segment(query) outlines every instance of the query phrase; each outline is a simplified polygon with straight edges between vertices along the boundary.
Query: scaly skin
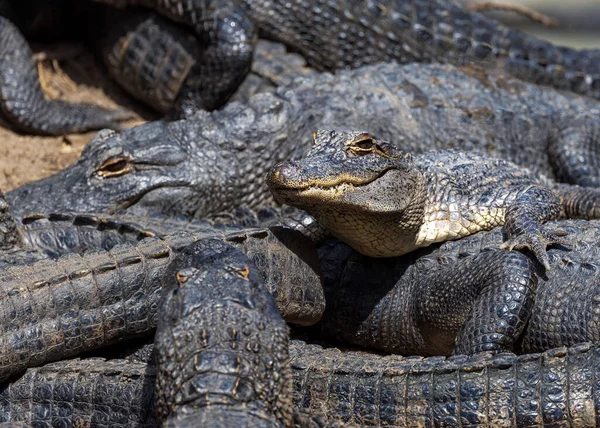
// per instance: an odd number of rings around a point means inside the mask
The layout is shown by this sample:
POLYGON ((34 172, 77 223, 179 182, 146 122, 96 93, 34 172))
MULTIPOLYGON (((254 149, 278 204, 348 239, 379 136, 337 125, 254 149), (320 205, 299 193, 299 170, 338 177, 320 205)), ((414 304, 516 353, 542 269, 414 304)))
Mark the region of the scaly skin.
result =
POLYGON ((550 227, 564 229, 573 240, 571 249, 556 247, 548 250, 551 269, 545 272, 530 254, 499 251, 504 239, 501 228, 422 249, 400 258, 374 259, 361 255, 342 243, 330 243, 319 248, 327 307, 318 331, 319 336, 378 350, 406 355, 435 355, 466 354, 483 351, 498 352, 541 352, 555 347, 569 346, 586 341, 597 342, 600 338, 598 267, 599 252, 597 244, 600 228, 599 221, 566 220, 549 223, 550 227))
MULTIPOLYGON (((150 101, 162 111, 175 102, 175 116, 188 117, 200 108, 214 108, 224 103, 249 71, 258 28, 269 37, 283 42, 305 55, 312 65, 323 70, 336 70, 384 61, 411 62, 440 62, 458 65, 479 64, 491 69, 500 69, 515 77, 600 98, 600 54, 596 51, 578 51, 553 45, 504 26, 479 14, 468 12, 451 0, 386 0, 379 2, 363 0, 344 0, 316 5, 305 1, 288 2, 267 0, 193 0, 188 2, 155 0, 98 0, 115 5, 145 5, 194 31, 202 50, 190 46, 181 35, 185 30, 162 25, 159 18, 143 19, 140 25, 128 21, 122 29, 118 18, 108 19, 117 33, 105 43, 105 56, 113 75, 141 99, 150 101), (177 58, 176 65, 167 67, 171 74, 154 60, 171 57, 177 58)), ((43 124, 32 123, 31 105, 21 108, 21 122, 30 129, 44 131, 43 124)))
POLYGON ((167 289, 159 311, 155 342, 157 366, 156 398, 157 418, 164 427, 224 426, 270 427, 292 426, 291 378, 288 362, 288 328, 278 311, 274 300, 260 279, 257 269, 244 254, 219 240, 207 239, 188 247, 167 271, 174 285, 167 289))
MULTIPOLYGON (((541 223, 558 217, 562 208, 558 194, 573 186, 562 186, 552 193, 553 184, 507 161, 459 151, 426 152, 414 158, 385 141, 376 140, 367 132, 343 132, 320 130, 315 133, 315 145, 303 160, 284 162, 274 167, 267 177, 267 182, 276 200, 305 210, 335 236, 343 240, 362 253, 374 257, 395 257, 436 242, 456 239, 501 225, 507 236, 505 248, 530 248, 544 265, 549 268, 546 245, 570 243, 562 234, 545 228, 541 223)), ((584 189, 592 205, 578 204, 590 219, 596 212, 594 206, 600 206, 600 192, 595 189, 584 189)), ((569 199, 564 197, 562 204, 567 205, 569 199)))
POLYGON ((23 238, 13 217, 10 212, 9 206, 2 191, 0 189, 0 252, 8 251, 24 247, 23 246, 23 238))
MULTIPOLYGON (((246 66, 238 67, 234 64, 222 64, 227 70, 214 69, 207 73, 207 68, 215 68, 209 57, 215 52, 201 48, 203 44, 183 26, 175 24, 153 12, 139 9, 122 11, 94 8, 84 2, 71 2, 64 0, 49 5, 37 2, 22 5, 9 17, 19 21, 22 31, 32 31, 41 25, 50 32, 53 26, 57 31, 62 26, 73 26, 71 21, 87 21, 89 44, 99 51, 110 74, 126 91, 160 112, 169 113, 170 118, 183 116, 199 108, 212 109, 220 106, 233 94, 239 100, 256 91, 272 90, 276 65, 283 66, 286 73, 307 75, 315 71, 303 67, 305 63, 298 54, 285 54, 280 44, 262 42, 256 46, 256 62, 264 62, 258 75, 254 73, 249 74, 246 66), (234 91, 245 76, 241 95, 234 91), (66 10, 73 13, 60 16, 66 10)), ((15 27, 7 21, 7 28, 6 61, 13 61, 5 67, 6 83, 0 77, 0 93, 4 84, 8 118, 24 131, 45 134, 59 134, 93 129, 121 127, 117 121, 131 118, 131 113, 105 111, 106 120, 100 121, 102 116, 92 108, 46 100, 41 90, 28 46, 15 27), (40 115, 39 110, 49 107, 48 117, 40 115), (26 94, 15 92, 13 85, 26 94), (115 115, 110 123, 108 114, 115 115), (19 58, 17 62, 10 60, 14 57, 19 58), (14 105, 18 101, 18 111, 14 105)))
MULTIPOLYGON (((323 424, 307 426, 443 426, 517 426, 540 427, 555 424, 570 427, 595 426, 600 418, 597 389, 594 382, 600 362, 600 351, 597 345, 582 344, 567 348, 556 348, 543 353, 518 356, 508 353, 492 356, 488 354, 454 356, 450 358, 383 356, 362 352, 353 352, 290 341, 290 363, 293 382, 293 405, 296 412, 306 412, 323 424)), ((147 395, 155 380, 155 368, 121 360, 104 362, 112 371, 103 378, 100 360, 96 358, 91 365, 88 360, 60 362, 29 370, 24 377, 7 386, 48 384, 46 374, 53 377, 59 367, 68 367, 79 375, 80 385, 90 386, 84 379, 104 380, 135 373, 135 385, 143 385, 135 399, 135 403, 148 403, 147 409, 135 408, 135 417, 152 412, 147 395)), ((19 394, 11 397, 9 406, 29 406, 30 399, 19 394)), ((54 398, 43 400, 44 409, 57 404, 54 398)), ((132 409, 122 409, 119 400, 119 415, 132 409)), ((102 415, 106 415, 105 407, 101 407, 102 415)), ((139 419, 129 420, 133 426, 139 419)), ((11 420, 15 420, 15 413, 10 413, 11 420)))
POLYGON ((530 168, 533 172, 547 175, 571 183, 589 186, 600 186, 597 122, 600 109, 598 101, 569 95, 470 69, 458 70, 448 66, 384 64, 336 74, 316 76, 299 81, 293 89, 280 88, 275 94, 257 94, 246 104, 233 103, 220 111, 198 113, 196 118, 172 123, 156 122, 136 127, 118 134, 104 131, 97 134, 86 147, 77 163, 51 177, 24 186, 6 194, 16 215, 32 212, 68 211, 173 216, 199 218, 244 204, 254 208, 270 202, 270 195, 263 179, 269 169, 282 160, 299 158, 309 150, 312 132, 319 127, 368 130, 377 137, 395 142, 403 150, 418 153, 433 149, 461 148, 467 151, 488 153, 530 168))
MULTIPOLYGON (((386 61, 409 62, 439 62, 457 65, 478 64, 491 69, 500 69, 515 77, 533 82, 557 87, 600 98, 600 50, 577 50, 556 46, 503 25, 478 13, 469 12, 453 0, 340 0, 333 2, 266 0, 246 0, 228 1, 229 13, 223 8, 216 8, 213 1, 193 0, 188 2, 156 0, 99 0, 105 3, 120 4, 142 4, 196 29, 207 30, 198 24, 208 22, 218 31, 223 27, 222 19, 228 14, 237 22, 243 21, 244 11, 251 22, 269 37, 282 42, 302 53, 312 66, 325 70, 335 70, 386 61)), ((252 34, 249 22, 247 27, 239 26, 252 34)), ((247 45, 240 52, 246 54, 247 45)))
POLYGON ((30 426, 105 426, 129 428, 138 427, 155 427, 153 402, 156 371, 154 367, 122 360, 106 360, 99 358, 60 361, 27 370, 19 379, 4 385, 0 390, 0 421, 22 422, 30 426))
POLYGON ((0 308, 0 381, 32 365, 76 355, 82 352, 134 337, 151 334, 156 323, 156 307, 163 288, 164 273, 173 258, 187 246, 200 239, 211 237, 223 240, 241 248, 260 266, 266 284, 276 297, 282 315, 295 323, 310 325, 319 319, 324 309, 323 290, 310 259, 302 260, 310 253, 308 243, 300 237, 289 236, 285 230, 251 229, 238 231, 212 230, 203 233, 174 235, 163 239, 149 238, 135 246, 117 246, 109 252, 89 252, 82 256, 72 254, 55 261, 46 260, 27 266, 16 266, 0 271, 0 308), (281 273, 272 266, 289 266, 291 272, 281 273), (297 255, 282 243, 304 250, 297 255), (250 243, 258 239, 261 243, 250 243))
POLYGON ((505 427, 518 426, 537 427, 548 426, 589 427, 597 425, 600 417, 595 381, 600 363, 600 349, 590 343, 567 348, 556 348, 541 354, 517 356, 512 354, 457 356, 448 359, 437 357, 426 358, 418 357, 381 356, 360 352, 342 352, 336 349, 324 349, 315 345, 306 345, 292 341, 290 345, 291 364, 294 381, 294 404, 311 413, 324 414, 326 421, 343 421, 348 424, 388 427, 395 426, 484 426, 505 427))
POLYGON ((0 16, 0 114, 14 126, 18 129, 25 132, 33 132, 43 135, 56 135, 93 130, 104 128, 120 129, 122 121, 132 118, 131 112, 116 110, 112 111, 91 104, 81 103, 69 103, 58 100, 51 100, 46 98, 40 85, 37 70, 33 62, 32 53, 27 43, 16 27, 4 17, 0 16))
POLYGON ((26 248, 36 251, 47 257, 55 259, 62 255, 73 253, 82 254, 89 250, 100 249, 109 250, 117 244, 129 243, 134 244, 145 238, 155 236, 153 231, 139 226, 131 221, 107 218, 89 214, 61 213, 52 213, 48 214, 31 214, 19 219, 19 231, 23 238, 26 248))
MULTIPOLYGON (((251 68, 253 49, 257 39, 257 29, 244 11, 235 0, 194 0, 185 4, 179 2, 144 0, 125 2, 121 0, 98 0, 102 2, 122 6, 126 4, 147 6, 171 20, 183 24, 195 32, 199 43, 203 48, 194 50, 194 63, 193 82, 181 91, 175 108, 181 117, 192 115, 196 110, 206 108, 215 108, 224 103, 240 84, 251 68)), ((123 58, 128 62, 127 55, 139 56, 139 49, 124 53, 123 58)), ((138 31, 138 35, 145 39, 144 31, 138 31)), ((179 57, 189 56, 188 51, 179 57)), ((167 38, 161 38, 166 42, 167 38)))
POLYGON ((37 252, 39 256, 55 259, 62 255, 73 253, 82 254, 91 249, 100 249, 109 250, 117 244, 130 243, 134 244, 145 238, 155 236, 162 237, 179 232, 198 233, 210 233, 212 229, 225 233, 228 229, 257 228, 279 226, 297 231, 315 241, 319 241, 321 228, 309 215, 292 207, 277 208, 271 205, 256 211, 242 205, 230 213, 221 213, 201 220, 187 221, 180 219, 134 216, 130 215, 112 216, 68 212, 54 213, 33 213, 14 219, 6 212, 6 231, 14 231, 20 243, 17 249, 24 249, 37 252))
MULTIPOLYGON (((290 347, 294 411, 304 411, 318 418, 328 426, 335 423, 339 426, 439 426, 443 424, 479 426, 522 426, 543 427, 557 422, 569 427, 594 426, 599 417, 597 394, 593 381, 599 361, 600 350, 592 344, 582 344, 568 348, 556 348, 544 353, 519 356, 511 354, 466 356, 462 355, 446 359, 438 357, 427 358, 419 357, 380 356, 362 352, 350 352, 292 341, 290 347), (591 377, 580 376, 579 373, 588 373, 591 377), (460 395, 456 391, 457 385, 461 386, 460 395)), ((8 386, 47 384, 60 384, 63 378, 55 371, 60 367, 67 367, 81 379, 109 380, 135 373, 135 385, 143 385, 136 396, 136 403, 148 403, 146 409, 136 407, 134 415, 138 417, 151 411, 147 393, 155 382, 154 368, 136 362, 106 361, 95 359, 54 363, 28 371, 25 377, 8 386), (113 369, 104 376, 102 365, 113 369)), ((29 405, 29 397, 11 396, 10 406, 29 405)), ((43 401, 45 408, 57 403, 52 398, 43 401)), ((95 414, 104 416, 106 407, 95 414)), ((129 423, 134 424, 141 420, 132 418, 129 423)), ((81 414, 89 415, 89 410, 82 409, 81 414)), ((119 412, 131 411, 118 406, 119 412)), ((80 381, 82 386, 89 386, 88 382, 80 381)))

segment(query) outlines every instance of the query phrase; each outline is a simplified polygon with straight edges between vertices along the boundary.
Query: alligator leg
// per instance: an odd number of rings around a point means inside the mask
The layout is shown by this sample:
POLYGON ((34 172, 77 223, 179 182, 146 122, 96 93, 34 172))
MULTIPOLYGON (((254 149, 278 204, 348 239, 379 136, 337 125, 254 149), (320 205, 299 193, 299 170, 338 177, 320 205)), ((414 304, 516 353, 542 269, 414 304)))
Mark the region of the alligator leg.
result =
POLYGON ((561 201, 562 207, 561 216, 572 219, 578 218, 587 220, 600 218, 600 189, 584 187, 574 185, 556 184, 554 190, 558 195, 561 201))
POLYGON ((1 190, 0 191, 0 251, 9 250, 24 246, 23 238, 19 232, 17 224, 11 214, 7 203, 1 190))
POLYGON ((550 230, 540 223, 557 218, 561 211, 560 199, 549 189, 537 186, 533 186, 520 194, 517 198, 506 210, 505 221, 503 229, 509 239, 502 245, 502 249, 522 249, 527 248, 531 250, 546 269, 551 269, 546 249, 548 245, 554 244, 571 245, 569 241, 560 230, 550 230))
POLYGON ((484 351, 493 352, 511 351, 515 341, 521 334, 528 320, 533 305, 537 278, 536 271, 530 259, 518 252, 491 251, 465 258, 435 272, 420 282, 424 285, 416 295, 416 311, 417 325, 423 337, 434 354, 454 348, 454 354, 470 354, 484 351))
POLYGON ((91 104, 79 103, 68 103, 58 100, 52 100, 46 99, 39 82, 39 77, 34 63, 32 59, 32 53, 26 41, 15 26, 5 18, 0 16, 0 114, 18 129, 27 132, 45 135, 57 135, 106 128, 119 129, 121 121, 131 118, 132 114, 128 111, 118 110, 108 110, 91 104))
POLYGON ((562 127, 551 140, 549 147, 549 159, 552 164, 557 178, 562 182, 580 185, 586 187, 600 187, 600 123, 597 118, 583 118, 573 123, 572 121, 566 126, 562 127))
MULTIPOLYGON (((210 110, 221 107, 236 90, 250 70, 253 52, 258 33, 244 11, 231 0, 192 0, 183 7, 177 2, 160 2, 148 0, 133 0, 128 3, 145 5, 173 21, 180 22, 193 29, 197 36, 197 46, 190 48, 188 37, 183 30, 172 27, 156 17, 138 20, 136 25, 129 24, 120 27, 121 36, 115 40, 112 57, 107 60, 111 73, 120 81, 134 79, 138 84, 153 78, 165 79, 162 83, 170 98, 177 97, 169 118, 176 119, 191 115, 199 109, 210 110), (167 59, 173 63, 166 67, 167 59), (136 68, 131 75, 132 66, 136 68)), ((117 0, 100 0, 105 3, 120 5, 117 0)), ((160 107, 165 108, 164 102, 160 107)))
POLYGON ((191 39, 185 30, 150 11, 136 10, 135 14, 128 11, 111 11, 107 20, 112 25, 108 26, 108 35, 99 41, 103 59, 111 77, 133 96, 165 114, 172 109, 194 65, 201 54, 197 41, 191 39))

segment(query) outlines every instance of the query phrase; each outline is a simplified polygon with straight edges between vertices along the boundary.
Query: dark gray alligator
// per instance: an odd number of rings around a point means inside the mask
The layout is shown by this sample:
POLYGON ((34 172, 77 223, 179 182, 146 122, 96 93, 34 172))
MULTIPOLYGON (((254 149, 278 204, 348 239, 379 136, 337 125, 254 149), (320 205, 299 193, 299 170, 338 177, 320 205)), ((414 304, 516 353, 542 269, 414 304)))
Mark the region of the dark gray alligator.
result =
MULTIPOLYGON (((228 64, 227 70, 218 70, 219 78, 215 79, 206 69, 214 66, 214 62, 205 63, 201 60, 207 51, 197 39, 185 29, 152 12, 135 9, 119 12, 96 7, 88 2, 55 1, 51 4, 34 0, 27 0, 21 5, 14 5, 12 14, 4 13, 19 23, 22 30, 31 32, 38 27, 74 27, 77 21, 88 21, 91 28, 85 30, 94 40, 92 44, 100 54, 109 73, 124 89, 137 98, 163 113, 172 111, 171 118, 183 112, 184 104, 193 103, 197 107, 216 108, 231 95, 232 89, 221 87, 221 82, 236 81, 235 88, 243 80, 242 88, 233 95, 238 100, 256 91, 271 90, 274 84, 280 84, 296 75, 306 75, 315 72, 305 67, 305 60, 298 54, 286 54, 283 45, 263 42, 256 45, 254 64, 259 63, 260 73, 256 75, 256 68, 247 76, 249 69, 228 64), (223 74, 236 75, 228 80, 223 74), (287 77, 279 78, 281 71, 287 77)), ((131 112, 106 110, 93 105, 68 103, 46 99, 38 81, 38 74, 26 41, 15 25, 0 15, 0 71, 0 94, 4 95, 0 107, 0 114, 21 131, 53 135, 104 128, 120 129, 122 121, 133 117, 131 112)), ((49 29, 39 37, 44 41, 49 29)), ((82 39, 81 32, 73 31, 82 39)))
POLYGON ((23 376, 0 387, 0 422, 23 422, 27 426, 52 427, 67 426, 151 427, 156 426, 153 403, 156 371, 155 367, 143 363, 120 360, 107 360, 100 358, 91 358, 60 361, 27 370, 23 376))
POLYGON ((200 240, 185 249, 169 268, 169 276, 178 281, 166 290, 159 312, 155 340, 155 348, 157 365, 156 396, 157 419, 165 426, 178 427, 209 426, 231 426, 282 427, 292 425, 291 377, 288 351, 289 331, 264 283, 260 279, 259 271, 243 253, 219 240, 200 240))
MULTIPOLYGON (((0 259, 10 265, 10 257, 16 254, 29 253, 31 257, 40 259, 45 258, 56 259, 61 256, 72 253, 82 254, 89 250, 109 250, 118 244, 130 243, 135 244, 145 238, 154 236, 163 237, 180 232, 197 233, 226 233, 234 229, 272 227, 277 226, 298 231, 315 242, 319 242, 325 234, 312 217, 300 210, 287 206, 282 207, 268 206, 253 211, 244 205, 231 212, 220 213, 208 218, 190 221, 179 219, 160 217, 142 217, 129 215, 117 216, 67 212, 53 213, 37 213, 27 214, 22 217, 13 218, 7 210, 0 215, 0 224, 5 221, 5 243, 12 243, 0 252, 0 259)), ((5 202, 0 196, 0 210, 5 202)), ((20 264, 17 257, 13 264, 20 264)))
POLYGON ((121 122, 132 117, 132 113, 125 111, 110 111, 95 105, 82 103, 75 104, 57 100, 50 100, 45 97, 40 84, 37 70, 32 58, 32 52, 26 41, 15 26, 6 17, 0 16, 0 100, 0 115, 22 131, 53 135, 84 131, 105 128, 120 128, 121 122))
MULTIPOLYGON (((289 347, 290 366, 293 383, 293 407, 296 414, 304 411, 321 424, 294 424, 301 427, 318 426, 516 426, 539 427, 555 424, 570 427, 594 427, 600 418, 597 389, 594 382, 600 362, 600 347, 588 343, 566 348, 557 348, 543 353, 518 356, 510 354, 439 357, 420 357, 380 356, 372 353, 342 351, 292 340, 289 347)), ((156 367, 139 362, 120 360, 107 361, 97 358, 90 360, 67 360, 32 369, 0 390, 0 406, 4 420, 50 425, 53 421, 92 421, 113 426, 144 427, 152 426, 152 405, 150 401, 156 378, 156 367), (22 391, 53 391, 51 396, 31 395, 22 391), (63 412, 61 416, 50 416, 59 405, 63 412), (75 388, 85 394, 76 398, 70 392, 75 388), (123 407, 123 396, 134 405, 123 407)))
MULTIPOLYGON (((600 350, 590 344, 554 349, 544 353, 517 357, 511 354, 440 357, 383 357, 363 352, 345 352, 292 341, 290 349, 294 409, 296 414, 303 410, 323 425, 336 422, 383 426, 426 424, 496 424, 538 426, 560 422, 577 426, 593 426, 600 413, 593 379, 600 350)), ((151 409, 148 399, 149 384, 155 380, 155 368, 142 369, 139 362, 119 360, 119 367, 107 372, 102 361, 93 360, 87 364, 76 360, 28 370, 24 377, 7 385, 0 395, 6 420, 50 422, 47 412, 59 405, 66 408, 59 421, 69 421, 72 415, 118 422, 127 415, 130 426, 143 426, 151 409), (109 399, 115 390, 101 390, 90 399, 89 405, 77 412, 74 395, 69 393, 75 385, 85 388, 108 384, 103 379, 115 379, 135 373, 136 388, 119 390, 137 404, 128 411, 109 399), (36 390, 57 391, 47 398, 17 392, 36 390), (136 403, 148 403, 147 411, 136 403)), ((186 247, 179 259, 169 265, 169 276, 175 276, 181 284, 163 303, 163 335, 157 336, 157 345, 171 362, 176 356, 195 355, 193 366, 185 366, 185 372, 205 377, 210 375, 217 342, 210 342, 220 337, 240 358, 249 351, 237 342, 245 340, 244 326, 215 323, 210 325, 223 327, 222 331, 188 329, 185 325, 205 316, 212 320, 214 309, 226 311, 229 306, 254 307, 261 292, 257 289, 249 300, 246 287, 202 287, 201 291, 229 296, 240 291, 233 299, 216 299, 214 305, 205 305, 203 297, 185 288, 200 283, 206 270, 187 267, 199 260, 220 269, 232 260, 237 261, 241 255, 228 248, 225 257, 216 257, 206 246, 226 247, 221 240, 186 247), (169 335, 172 331, 197 331, 197 338, 188 340, 189 335, 182 336, 183 346, 172 346, 177 335, 169 335), (210 350, 201 351, 204 343, 211 345, 210 350), (200 366, 197 361, 198 355, 205 355, 200 366), (170 316, 179 313, 176 324, 170 316)), ((500 272, 495 256, 513 256, 522 263, 528 259, 520 253, 492 250, 502 242, 501 231, 495 230, 442 244, 447 250, 424 255, 416 262, 423 271, 434 276, 445 268, 464 281, 461 273, 479 265, 479 271, 500 272), (491 259, 474 261, 471 253, 491 259), (456 268, 464 261, 469 269, 456 268)), ((338 313, 337 321, 347 330, 353 329, 351 307, 346 305, 352 284, 360 285, 363 294, 357 307, 369 305, 367 295, 374 299, 381 290, 376 281, 390 276, 383 259, 369 259, 360 255, 339 258, 336 254, 324 258, 326 275, 338 275, 347 280, 344 294, 338 294, 339 304, 347 309, 338 313), (373 290, 364 289, 365 278, 371 282, 373 290)), ((568 221, 562 226, 571 233, 578 233, 582 247, 571 252, 584 258, 578 259, 568 252, 551 249, 549 255, 554 268, 549 272, 563 275, 549 279, 565 288, 565 277, 582 281, 581 289, 591 289, 596 273, 590 266, 596 254, 589 251, 590 244, 597 248, 598 222, 568 221), (587 270, 586 275, 580 275, 578 270, 587 270)), ((220 391, 233 398, 228 403, 253 398, 252 394, 242 395, 240 386, 262 381, 260 376, 241 379, 237 388, 228 387, 239 374, 239 364, 223 357, 218 359, 219 367, 215 378, 232 381, 200 382, 182 392, 180 404, 187 402, 184 393, 195 399, 205 393, 210 402, 212 391, 220 391)), ((244 260, 243 266, 233 266, 227 277, 235 282, 251 276, 253 266, 244 260)), ((504 277, 518 286, 520 282, 514 269, 508 268, 504 277)), ((179 397, 158 383, 157 394, 165 394, 165 400, 179 397)), ((178 369, 167 364, 166 373, 176 374, 178 369)), ((399 337, 399 332, 383 332, 388 338, 399 337)), ((369 325, 362 334, 375 331, 377 325, 369 325)), ((344 252, 353 252, 342 244, 334 244, 344 252)), ((409 278, 416 278, 410 268, 403 274, 409 278)), ((392 328, 399 325, 392 321, 381 321, 392 328)), ((581 303, 593 300, 581 293, 581 303)), ((223 406, 212 407, 209 412, 218 412, 223 406)), ((221 275, 214 283, 225 283, 221 275)), ((249 328, 250 337, 258 331, 249 328)), ((277 399, 286 400, 283 391, 277 399)), ((504 300, 511 310, 513 302, 504 300)), ((254 367, 254 359, 245 368, 254 367)), ((282 382, 283 375, 274 382, 282 382)), ((516 288, 512 297, 518 297, 516 288)))
MULTIPOLYGON (((309 1, 296 3, 237 0, 166 2, 155 0, 99 0, 114 5, 145 5, 196 33, 197 43, 191 42, 183 35, 186 29, 165 23, 158 17, 147 19, 109 19, 117 33, 108 39, 104 55, 113 75, 133 92, 163 109, 176 102, 178 110, 189 114, 201 107, 214 107, 224 102, 249 70, 258 29, 269 37, 283 42, 302 53, 312 65, 323 70, 334 70, 385 61, 412 62, 439 62, 461 65, 474 63, 501 70, 515 77, 600 98, 600 55, 597 50, 579 51, 553 45, 504 26, 479 14, 469 12, 451 0, 429 0, 339 1, 315 5, 309 1), (156 63, 156 58, 170 58, 170 68, 156 63), (145 67, 138 67, 141 56, 145 67)), ((27 123, 32 120, 27 99, 21 97, 21 109, 5 108, 25 128, 40 125, 43 131, 52 132, 49 125, 27 123)), ((20 57, 16 70, 32 68, 20 57)), ((58 106, 55 113, 46 115, 49 119, 60 114, 58 106)), ((8 84, 16 81, 14 76, 7 75, 8 84)), ((35 83, 31 79, 26 82, 29 88, 35 83)), ((22 52, 27 46, 15 45, 22 52)))
POLYGON ((375 137, 392 141, 404 150, 418 153, 433 149, 461 148, 470 151, 482 151, 518 164, 561 181, 588 186, 600 186, 598 140, 598 119, 600 104, 594 100, 560 93, 472 69, 456 69, 450 66, 381 64, 332 75, 321 75, 301 80, 291 89, 279 88, 275 94, 254 95, 247 104, 233 103, 221 111, 199 112, 195 118, 171 123, 154 122, 119 133, 100 131, 86 147, 77 163, 53 176, 10 192, 6 196, 16 214, 43 211, 66 211, 142 214, 179 215, 192 218, 231 209, 242 204, 257 207, 271 200, 263 176, 279 161, 299 158, 308 152, 312 140, 311 135, 317 128, 369 130, 375 137))
POLYGON ((457 356, 446 359, 441 357, 414 357, 382 356, 361 352, 341 352, 336 349, 324 349, 316 345, 308 346, 292 341, 290 347, 291 364, 294 381, 294 405, 311 413, 326 415, 325 421, 339 421, 360 426, 451 426, 540 427, 544 426, 593 427, 600 421, 600 405, 595 381, 600 363, 600 348, 591 344, 583 344, 568 348, 556 348, 544 353, 519 356, 512 354, 457 356))
POLYGON ((479 154, 455 150, 426 152, 413 157, 410 153, 399 150, 390 142, 375 139, 368 132, 346 132, 319 130, 314 135, 314 146, 302 160, 283 162, 274 167, 267 176, 267 183, 276 200, 305 210, 330 232, 364 254, 375 257, 395 257, 436 242, 456 239, 503 224, 506 237, 505 248, 530 248, 547 269, 550 262, 545 252, 546 245, 570 243, 563 234, 546 228, 540 223, 559 217, 560 212, 576 218, 600 218, 600 190, 555 183, 507 161, 479 154))
POLYGON ((176 1, 168 2, 157 0, 99 0, 105 3, 120 5, 138 4, 150 7, 174 20, 180 21, 192 27, 216 52, 228 54, 223 62, 231 61, 232 49, 228 45, 234 37, 218 39, 225 26, 224 19, 237 24, 232 32, 235 38, 239 62, 249 61, 247 55, 256 27, 270 38, 280 41, 301 52, 312 66, 325 70, 334 70, 385 61, 412 62, 440 62, 460 65, 475 63, 502 70, 518 78, 594 96, 600 98, 600 52, 596 50, 578 51, 553 45, 505 26, 480 14, 467 11, 453 0, 340 0, 333 2, 300 1, 293 3, 281 0, 176 1))
POLYGON ((71 254, 57 260, 43 260, 32 265, 14 266, 0 271, 0 370, 0 379, 5 379, 29 366, 77 355, 82 352, 138 336, 152 334, 156 321, 156 310, 165 278, 165 271, 175 256, 187 246, 200 239, 211 237, 224 240, 239 248, 255 262, 269 289, 274 295, 283 316, 288 322, 309 325, 319 320, 324 309, 323 290, 317 273, 316 252, 308 240, 296 232, 281 228, 265 229, 257 228, 245 230, 209 230, 192 234, 182 233, 161 239, 149 238, 136 246, 126 245, 117 246, 110 251, 93 251, 83 255, 71 254))
POLYGON ((543 270, 532 254, 500 250, 504 237, 500 228, 425 248, 398 258, 378 259, 361 255, 343 243, 329 243, 319 248, 327 306, 318 330, 319 337, 328 337, 342 342, 399 354, 444 355, 491 351, 541 352, 554 347, 570 346, 580 342, 600 340, 600 318, 598 314, 599 240, 599 221, 567 220, 549 223, 549 227, 560 227, 570 234, 574 243, 571 249, 557 247, 548 249, 551 270, 543 270))

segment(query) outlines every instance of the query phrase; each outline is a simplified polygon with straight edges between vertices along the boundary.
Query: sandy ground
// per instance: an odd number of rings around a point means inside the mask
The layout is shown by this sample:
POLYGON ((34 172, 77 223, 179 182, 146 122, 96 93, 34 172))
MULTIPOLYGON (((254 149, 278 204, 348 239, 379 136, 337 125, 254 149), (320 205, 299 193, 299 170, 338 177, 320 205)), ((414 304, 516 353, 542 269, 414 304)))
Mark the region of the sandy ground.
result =
MULTIPOLYGON (((86 101, 110 108, 126 108, 135 112, 140 118, 125 123, 126 126, 132 126, 157 117, 154 113, 136 103, 114 83, 110 80, 92 55, 84 52, 83 48, 64 46, 45 47, 44 51, 37 50, 38 66, 44 90, 49 97, 74 102, 86 101), (43 56, 50 57, 45 59, 38 58, 43 56)), ((48 176, 74 162, 84 146, 94 134, 94 132, 69 135, 62 137, 43 137, 24 135, 11 130, 9 125, 0 119, 0 189, 7 191, 26 183, 48 176)))
MULTIPOLYGON (((33 47, 38 59, 38 67, 44 89, 49 97, 71 101, 87 101, 109 108, 126 108, 135 112, 140 118, 125 124, 130 126, 157 118, 155 113, 135 102, 108 77, 102 67, 92 55, 85 52, 84 46, 72 46, 60 45, 54 46, 33 47)), ((9 126, 0 120, 0 190, 7 191, 26 183, 48 176, 74 162, 85 145, 94 133, 68 135, 63 137, 36 137, 20 134, 11 130, 9 126)), ((540 37, 549 36, 552 40, 579 47, 587 47, 588 34, 574 35, 555 30, 541 28, 536 28, 540 37)), ((600 35, 596 33, 593 38, 594 45, 600 48, 600 35)))

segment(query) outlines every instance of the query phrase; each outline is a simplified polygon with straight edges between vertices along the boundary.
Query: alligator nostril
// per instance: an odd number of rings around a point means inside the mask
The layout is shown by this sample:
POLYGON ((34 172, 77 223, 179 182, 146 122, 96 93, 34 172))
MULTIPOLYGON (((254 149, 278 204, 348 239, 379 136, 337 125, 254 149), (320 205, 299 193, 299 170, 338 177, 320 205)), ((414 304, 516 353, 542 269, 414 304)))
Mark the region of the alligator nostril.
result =
POLYGON ((267 181, 269 185, 285 185, 289 179, 290 175, 290 169, 287 163, 280 163, 271 169, 267 177, 267 181))

